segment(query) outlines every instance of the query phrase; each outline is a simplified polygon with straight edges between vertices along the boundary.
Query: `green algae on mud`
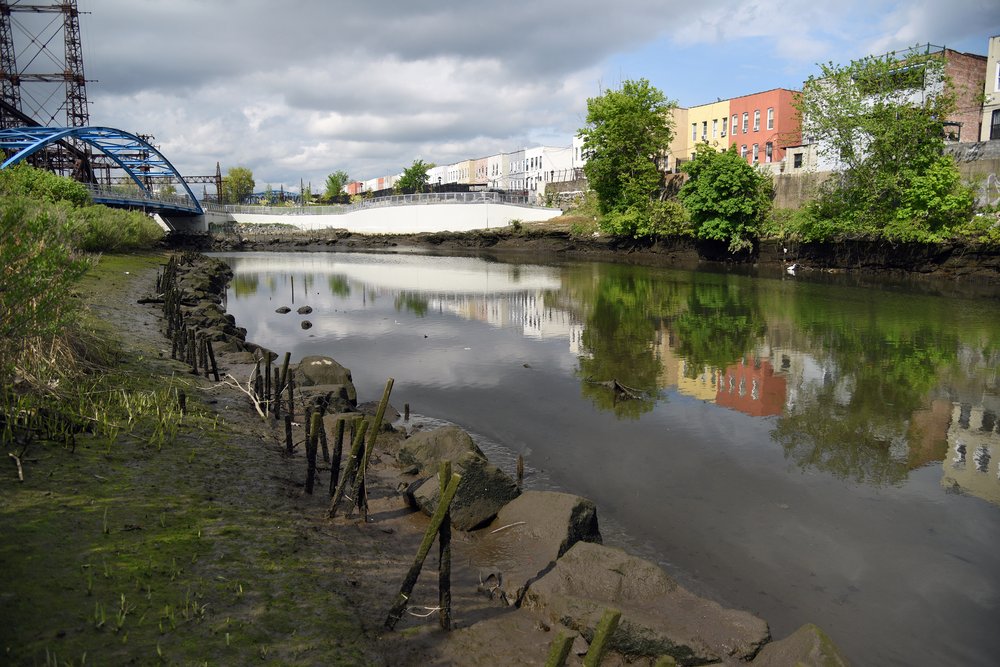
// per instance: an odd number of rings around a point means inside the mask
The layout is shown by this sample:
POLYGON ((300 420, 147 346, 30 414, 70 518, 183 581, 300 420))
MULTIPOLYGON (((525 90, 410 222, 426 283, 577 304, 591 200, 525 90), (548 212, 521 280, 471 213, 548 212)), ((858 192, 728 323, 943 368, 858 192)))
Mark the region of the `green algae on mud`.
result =
POLYGON ((111 433, 78 434, 75 449, 51 443, 34 444, 25 457, 25 482, 19 483, 11 465, 0 478, 0 565, 6 577, 0 597, 0 662, 7 664, 370 664, 371 644, 344 599, 330 591, 337 560, 324 540, 313 539, 308 527, 288 518, 296 510, 294 501, 268 473, 281 479, 285 462, 263 443, 262 425, 239 409, 220 411, 231 406, 183 365, 170 359, 153 308, 136 305, 136 299, 151 292, 163 255, 104 256, 80 286, 80 298, 93 316, 89 325, 99 337, 110 340, 116 363, 94 387, 168 405, 175 389, 184 388, 189 408, 172 431, 156 432, 156 420, 140 418, 111 433))

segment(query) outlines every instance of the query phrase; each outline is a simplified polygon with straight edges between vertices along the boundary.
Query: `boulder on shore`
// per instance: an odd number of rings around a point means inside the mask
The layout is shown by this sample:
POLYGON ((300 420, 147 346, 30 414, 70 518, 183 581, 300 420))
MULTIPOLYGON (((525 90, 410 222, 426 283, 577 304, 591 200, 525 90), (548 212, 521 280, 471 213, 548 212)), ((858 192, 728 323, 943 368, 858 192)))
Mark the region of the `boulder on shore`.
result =
POLYGON ((783 667, 788 664, 804 667, 843 667, 848 664, 827 634, 815 624, 806 624, 784 639, 768 643, 751 663, 755 667, 783 667))
POLYGON ((509 605, 518 604, 530 582, 580 540, 600 544, 602 539, 598 526, 596 505, 588 499, 567 493, 529 490, 524 492, 499 510, 496 518, 477 539, 476 551, 493 556, 487 565, 497 578, 489 588, 491 596, 500 598, 509 605))
POLYGON ((470 453, 486 461, 485 454, 476 446, 470 435, 457 426, 450 425, 417 433, 404 442, 397 455, 398 462, 403 466, 415 466, 421 475, 436 475, 440 461, 448 460, 455 462, 470 453))
POLYGON ((297 387, 310 387, 318 385, 342 385, 345 391, 351 406, 357 405, 357 393, 353 383, 350 370, 329 357, 317 355, 304 357, 295 368, 293 377, 297 387))
MULTIPOLYGON (((462 476, 450 509, 452 527, 464 531, 472 530, 490 521, 504 505, 518 496, 519 490, 514 480, 496 466, 490 463, 486 459, 471 452, 467 453, 460 458, 452 461, 453 472, 462 476)), ((429 516, 436 510, 440 497, 440 483, 436 475, 431 475, 412 494, 412 503, 429 516)))
POLYGON ((620 624, 611 639, 610 648, 627 656, 656 657, 670 654, 680 665, 697 665, 728 660, 750 660, 769 638, 769 629, 765 621, 747 612, 724 608, 717 603, 697 596, 682 587, 655 564, 632 556, 621 550, 587 542, 577 542, 548 572, 530 585, 521 606, 543 612, 554 622, 562 622, 592 640, 594 631, 606 608, 615 608, 622 612, 620 624))

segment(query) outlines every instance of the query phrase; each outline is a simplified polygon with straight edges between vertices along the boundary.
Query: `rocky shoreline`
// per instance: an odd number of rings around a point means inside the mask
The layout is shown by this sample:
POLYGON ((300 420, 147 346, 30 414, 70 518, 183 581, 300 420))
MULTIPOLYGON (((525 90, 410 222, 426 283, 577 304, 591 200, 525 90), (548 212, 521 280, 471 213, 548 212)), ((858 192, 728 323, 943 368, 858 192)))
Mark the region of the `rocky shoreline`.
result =
MULTIPOLYGON (((766 621, 744 611, 725 608, 686 590, 655 564, 602 544, 596 508, 590 500, 564 493, 523 490, 512 477, 489 461, 467 433, 454 426, 416 429, 392 410, 382 423, 367 482, 371 521, 344 515, 332 520, 336 526, 366 528, 383 523, 381 552, 388 553, 404 524, 416 536, 426 523, 415 520, 419 512, 430 516, 436 509, 441 492, 437 477, 440 462, 447 459, 462 476, 451 510, 458 556, 454 565, 456 629, 441 637, 435 618, 406 622, 410 630, 381 636, 394 653, 416 663, 430 656, 450 655, 461 663, 506 664, 510 661, 495 655, 478 655, 475 660, 463 651, 484 637, 509 637, 513 627, 532 636, 523 645, 548 646, 559 633, 575 637, 574 655, 585 654, 603 613, 611 608, 621 611, 621 622, 611 641, 612 654, 604 664, 649 663, 667 658, 679 664, 828 665, 847 664, 825 632, 808 623, 788 637, 772 642, 766 621), (403 517, 407 522, 389 527, 383 516, 403 517)), ((246 333, 221 306, 232 271, 223 261, 188 252, 176 261, 180 306, 186 326, 211 341, 221 370, 234 378, 251 377, 259 358, 278 358, 277 354, 246 340, 246 333)), ((349 370, 328 357, 308 357, 288 367, 295 387, 295 416, 321 411, 326 434, 337 433, 338 421, 351 424, 375 420, 374 404, 359 404, 349 370)), ((388 568, 401 583, 409 560, 403 551, 388 568)), ((536 648, 518 664, 543 664, 546 652, 536 648)), ((292 442, 305 441, 304 424, 295 423, 292 442)), ((375 583, 359 580, 358 587, 375 583)))

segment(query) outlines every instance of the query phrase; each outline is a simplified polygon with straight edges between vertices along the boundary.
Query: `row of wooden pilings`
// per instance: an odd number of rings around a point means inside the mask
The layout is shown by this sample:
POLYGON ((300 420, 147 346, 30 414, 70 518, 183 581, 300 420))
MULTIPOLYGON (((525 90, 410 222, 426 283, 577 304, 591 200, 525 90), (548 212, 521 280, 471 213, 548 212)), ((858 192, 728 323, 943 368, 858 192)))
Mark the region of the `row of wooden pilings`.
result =
MULTIPOLYGON (((315 492, 319 451, 330 467, 328 518, 335 518, 345 498, 349 501, 348 516, 357 510, 364 522, 368 520, 366 479, 368 467, 387 408, 394 381, 389 377, 373 420, 341 417, 336 420, 333 437, 329 438, 324 425, 325 403, 306 407, 304 417, 306 463, 305 493, 311 495, 315 492), (341 471, 345 438, 350 442, 350 451, 341 471)), ((446 630, 452 629, 451 598, 451 529, 450 508, 462 477, 454 472, 450 461, 441 461, 439 470, 440 498, 416 554, 384 623, 385 630, 393 630, 407 608, 411 594, 436 538, 438 542, 438 614, 440 626, 446 630)), ((191 365, 193 373, 221 381, 211 339, 188 324, 183 312, 181 292, 177 284, 178 261, 173 255, 157 279, 157 292, 163 295, 163 310, 167 336, 172 342, 172 357, 191 365)), ((285 455, 294 454, 293 427, 295 412, 295 384, 293 375, 289 373, 290 353, 285 352, 281 365, 276 367, 277 354, 260 349, 246 388, 239 388, 249 396, 260 416, 284 421, 285 455)), ((583 663, 587 667, 598 667, 622 615, 617 610, 609 609, 598 624, 583 663)), ((545 667, 564 667, 573 643, 574 636, 561 634, 551 644, 545 667)), ((523 458, 519 456, 517 462, 517 479, 519 488, 523 477, 523 458)), ((656 663, 656 667, 677 664, 666 656, 656 663)), ((405 419, 410 418, 408 403, 405 407, 405 419)))

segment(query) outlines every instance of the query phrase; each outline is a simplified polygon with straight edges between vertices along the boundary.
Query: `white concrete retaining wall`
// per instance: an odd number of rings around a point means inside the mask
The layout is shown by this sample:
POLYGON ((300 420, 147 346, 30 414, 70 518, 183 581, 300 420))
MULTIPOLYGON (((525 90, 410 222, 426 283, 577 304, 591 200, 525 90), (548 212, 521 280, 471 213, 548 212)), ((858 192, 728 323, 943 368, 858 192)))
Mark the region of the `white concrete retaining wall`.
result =
POLYGON ((340 228, 357 233, 411 233, 449 231, 466 231, 507 226, 513 220, 528 222, 547 220, 562 214, 560 209, 532 207, 487 202, 477 203, 444 202, 440 203, 420 204, 366 208, 339 215, 273 215, 234 213, 231 217, 240 223, 284 223, 306 230, 340 228))

